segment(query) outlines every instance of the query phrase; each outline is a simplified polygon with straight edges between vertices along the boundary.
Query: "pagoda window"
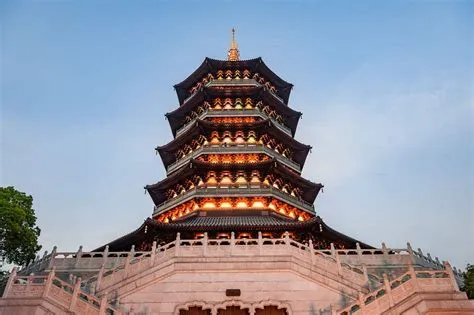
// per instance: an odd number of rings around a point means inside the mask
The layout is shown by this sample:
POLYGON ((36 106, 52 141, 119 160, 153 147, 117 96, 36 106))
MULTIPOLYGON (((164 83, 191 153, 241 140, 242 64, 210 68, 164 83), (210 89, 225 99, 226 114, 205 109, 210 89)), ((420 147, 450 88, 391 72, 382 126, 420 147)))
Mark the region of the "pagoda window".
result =
POLYGON ((216 74, 217 75, 217 79, 220 80, 222 80, 224 76, 224 72, 222 70, 218 70, 216 74))
POLYGON ((252 204, 252 208, 265 208, 265 205, 263 200, 259 199, 255 200, 253 200, 252 204))
POLYGON ((241 78, 241 74, 239 70, 235 70, 235 76, 234 74, 235 79, 240 79, 241 78))
POLYGON ((249 200, 241 198, 243 199, 239 199, 236 203, 236 208, 248 208, 248 201, 249 200))
POLYGON ((242 98, 237 98, 235 101, 235 108, 238 109, 242 109, 243 107, 243 103, 241 99, 242 98))
POLYGON ((249 79, 251 75, 251 73, 248 69, 244 69, 246 70, 243 70, 242 74, 244 79, 249 79))
POLYGON ((254 107, 253 102, 251 98, 246 98, 245 103, 245 109, 253 109, 254 107))
POLYGON ((247 184, 247 179, 243 176, 241 175, 237 177, 235 183, 238 184, 247 184))
POLYGON ((233 74, 231 70, 227 70, 225 74, 227 80, 231 80, 233 76, 233 74))
POLYGON ((202 204, 202 208, 216 208, 216 204, 215 199, 211 198, 207 198, 203 200, 202 204))
POLYGON ((224 199, 226 200, 222 200, 219 205, 220 208, 232 208, 232 203, 230 199, 224 199))
POLYGON ((233 101, 229 98, 226 98, 224 101, 224 109, 228 110, 233 109, 232 102, 233 101))
POLYGON ((220 182, 220 184, 231 184, 233 183, 231 178, 227 175, 223 176, 220 182))

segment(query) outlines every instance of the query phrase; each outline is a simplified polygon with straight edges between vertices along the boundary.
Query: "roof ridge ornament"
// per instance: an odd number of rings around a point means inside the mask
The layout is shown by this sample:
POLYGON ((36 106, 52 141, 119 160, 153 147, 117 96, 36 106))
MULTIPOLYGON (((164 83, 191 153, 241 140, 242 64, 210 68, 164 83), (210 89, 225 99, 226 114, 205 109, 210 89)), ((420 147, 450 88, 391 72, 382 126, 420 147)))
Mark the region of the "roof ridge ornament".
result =
POLYGON ((236 29, 232 28, 232 38, 231 47, 228 52, 228 61, 236 61, 240 60, 240 54, 238 48, 238 46, 235 40, 235 30, 236 29))

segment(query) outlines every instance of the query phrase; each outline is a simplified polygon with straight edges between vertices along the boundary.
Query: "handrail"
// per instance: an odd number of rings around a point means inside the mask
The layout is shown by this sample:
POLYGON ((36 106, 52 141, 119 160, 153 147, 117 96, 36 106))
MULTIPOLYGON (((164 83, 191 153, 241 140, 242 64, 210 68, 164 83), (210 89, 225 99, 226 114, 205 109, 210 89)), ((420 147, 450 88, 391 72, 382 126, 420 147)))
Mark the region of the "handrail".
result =
POLYGON ((295 170, 298 172, 301 172, 301 168, 299 164, 267 147, 261 144, 230 144, 226 146, 221 144, 215 145, 209 144, 202 146, 194 151, 171 164, 167 168, 167 175, 179 168, 183 166, 192 158, 194 158, 202 154, 209 154, 218 152, 221 153, 258 153, 263 152, 268 154, 272 157, 277 159, 278 161, 295 170))
POLYGON ((157 246, 156 241, 153 243, 152 250, 140 257, 129 257, 123 264, 105 272, 99 272, 98 276, 87 281, 86 285, 97 282, 97 291, 106 290, 116 283, 150 269, 154 266, 163 265, 171 258, 196 256, 219 257, 223 255, 227 257, 235 255, 239 256, 243 254, 248 255, 298 255, 311 265, 317 265, 321 269, 331 274, 333 279, 341 276, 358 285, 362 285, 367 282, 369 276, 380 283, 380 279, 373 275, 367 274, 360 268, 347 264, 341 264, 337 258, 312 248, 312 241, 307 245, 298 242, 291 239, 288 234, 281 238, 264 238, 260 232, 257 239, 236 239, 233 231, 229 239, 210 239, 205 232, 204 237, 199 239, 181 239, 178 232, 175 240, 163 246, 157 246), (121 274, 114 277, 117 273, 121 274))
MULTIPOLYGON (((365 295, 361 295, 358 300, 336 312, 339 315, 348 315, 353 314, 360 310, 362 315, 367 308, 373 308, 380 313, 391 307, 390 303, 376 303, 381 299, 388 295, 391 303, 395 305, 400 301, 412 294, 418 291, 423 291, 423 279, 442 279, 444 280, 452 277, 448 270, 415 270, 411 265, 408 272, 389 282, 387 275, 384 275, 384 286, 377 289, 365 295), (399 288, 403 288, 405 290, 405 294, 395 294, 399 288), (410 282, 416 282, 406 287, 404 284, 410 282), (384 307, 381 309, 377 308, 380 305, 384 307)), ((454 279, 450 279, 448 286, 453 284, 454 279)), ((429 288, 430 284, 427 285, 429 288)))
POLYGON ((176 131, 176 137, 183 133, 190 128, 197 119, 203 119, 207 117, 224 116, 236 117, 243 116, 259 116, 264 119, 269 119, 276 124, 274 125, 287 134, 292 135, 291 129, 274 119, 270 117, 263 112, 257 108, 253 109, 247 109, 213 110, 207 109, 198 116, 192 120, 185 124, 176 131))
POLYGON ((167 210, 171 207, 186 201, 194 197, 211 195, 228 196, 232 196, 236 195, 241 196, 253 196, 255 195, 260 196, 265 195, 272 196, 276 196, 284 202, 288 203, 296 207, 301 208, 306 211, 314 214, 314 205, 302 200, 299 200, 289 194, 285 193, 274 187, 258 183, 260 184, 245 184, 241 185, 237 184, 227 185, 208 186, 196 187, 187 191, 180 195, 164 202, 157 206, 155 206, 153 216, 167 210))

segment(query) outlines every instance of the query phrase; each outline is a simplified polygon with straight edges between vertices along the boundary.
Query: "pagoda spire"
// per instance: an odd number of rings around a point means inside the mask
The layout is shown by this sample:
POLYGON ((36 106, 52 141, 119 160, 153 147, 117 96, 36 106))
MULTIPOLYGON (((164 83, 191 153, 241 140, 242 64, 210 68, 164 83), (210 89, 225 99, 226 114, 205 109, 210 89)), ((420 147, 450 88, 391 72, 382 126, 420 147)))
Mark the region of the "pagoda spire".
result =
POLYGON ((232 28, 232 38, 231 47, 228 52, 228 60, 231 61, 236 61, 240 60, 240 54, 238 49, 237 44, 235 40, 235 30, 236 29, 232 28))

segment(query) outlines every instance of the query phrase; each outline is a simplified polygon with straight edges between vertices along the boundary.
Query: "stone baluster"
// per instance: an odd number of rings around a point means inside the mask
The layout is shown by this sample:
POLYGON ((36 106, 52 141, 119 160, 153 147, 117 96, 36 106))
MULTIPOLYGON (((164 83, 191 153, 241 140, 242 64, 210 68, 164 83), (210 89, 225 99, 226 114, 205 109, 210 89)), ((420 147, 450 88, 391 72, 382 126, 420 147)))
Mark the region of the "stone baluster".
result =
POLYGON ((48 252, 49 251, 45 250, 42 258, 41 259, 40 266, 40 270, 41 270, 45 269, 46 265, 46 260, 48 252))
POLYGON ((365 263, 363 263, 361 264, 362 268, 364 277, 367 282, 368 286, 369 284, 369 290, 370 288, 370 280, 369 280, 367 267, 365 263))
POLYGON ((386 245, 385 242, 382 242, 382 250, 383 256, 386 260, 388 257, 388 255, 389 253, 386 245))
POLYGON ((208 244, 208 234, 206 231, 204 234, 203 241, 202 239, 203 243, 203 256, 207 256, 208 244))
POLYGON ((423 253, 421 249, 422 248, 418 248, 417 252, 418 250, 418 254, 423 260, 424 256, 423 253))
POLYGON ((128 271, 131 261, 132 260, 134 255, 135 247, 136 246, 132 245, 131 249, 126 258, 125 264, 124 267, 124 271, 126 277, 128 275, 128 271))
POLYGON ((74 266, 77 267, 79 263, 82 256, 83 250, 83 249, 82 245, 81 245, 76 253, 76 256, 74 266))
POLYGON ((415 292, 419 291, 420 288, 418 280, 416 273, 416 272, 413 265, 411 264, 407 267, 409 267, 409 272, 413 286, 415 292))
POLYGON ((78 297, 79 299, 80 290, 81 278, 79 277, 76 282, 74 286, 71 301, 69 306, 69 310, 74 312, 75 307, 78 297))
POLYGON ((364 296, 362 292, 359 292, 358 299, 358 301, 361 313, 362 314, 364 313, 365 305, 365 300, 364 296))
POLYGON ((53 267, 48 274, 45 285, 45 289, 44 290, 42 296, 45 297, 47 296, 51 287, 53 280, 55 276, 55 271, 56 267, 53 267))
POLYGON ((179 253, 181 245, 181 239, 180 234, 178 231, 176 235, 175 246, 175 256, 179 256, 179 253))
POLYGON ((262 255, 263 251, 263 244, 262 233, 260 230, 258 233, 258 237, 257 241, 259 250, 259 255, 262 255))
POLYGON ((157 248, 157 242, 155 241, 153 241, 152 246, 150 258, 150 266, 153 266, 155 261, 157 248))
POLYGON ((48 269, 51 269, 54 265, 55 267, 55 258, 57 251, 57 246, 54 246, 51 253, 50 259, 48 263, 48 269))
POLYGON ((412 264, 415 262, 415 259, 412 247, 410 243, 408 241, 407 244, 407 250, 409 254, 409 260, 411 260, 407 263, 412 264))
POLYGON ((285 232, 284 239, 285 244, 288 249, 289 249, 290 245, 290 240, 289 233, 287 232, 285 232))
POLYGON ((432 258, 430 253, 427 253, 427 260, 428 258, 429 262, 434 263, 433 259, 432 258))
POLYGON ((338 274, 341 274, 342 272, 342 268, 339 255, 338 254, 335 248, 334 243, 332 243, 330 244, 331 248, 331 255, 335 258, 337 266, 338 274))
POLYGON ((230 255, 232 256, 234 251, 235 245, 235 233, 233 232, 231 232, 230 245, 230 255))
POLYGON ((311 262, 313 266, 315 262, 315 252, 313 243, 312 239, 309 239, 309 253, 311 258, 311 262))
POLYGON ((444 264, 445 269, 448 274, 449 277, 454 290, 458 292, 460 291, 456 280, 455 275, 451 266, 449 263, 450 262, 445 261, 444 264))
MULTIPOLYGON (((108 260, 109 247, 110 246, 106 245, 103 252, 103 264, 106 264, 108 260)), ((119 256, 118 254, 117 256, 119 256)))
POLYGON ((8 280, 4 289, 4 291, 2 297, 5 298, 7 297, 9 291, 14 283, 15 279, 17 275, 17 267, 14 267, 11 272, 9 276, 8 280))
POLYGON ((395 303, 394 302, 391 290, 390 281, 389 283, 388 277, 386 273, 383 274, 384 287, 389 299, 389 302, 390 308, 394 306, 395 303))
POLYGON ((107 292, 104 292, 104 293, 100 300, 99 315, 106 315, 107 313, 108 304, 107 297, 107 292))
POLYGON ((359 261, 362 257, 362 251, 359 243, 357 241, 356 245, 356 249, 359 261))
POLYGON ((99 292, 101 285, 103 277, 103 276, 105 269, 105 263, 102 263, 101 268, 99 270, 97 277, 95 291, 98 292, 99 292))

